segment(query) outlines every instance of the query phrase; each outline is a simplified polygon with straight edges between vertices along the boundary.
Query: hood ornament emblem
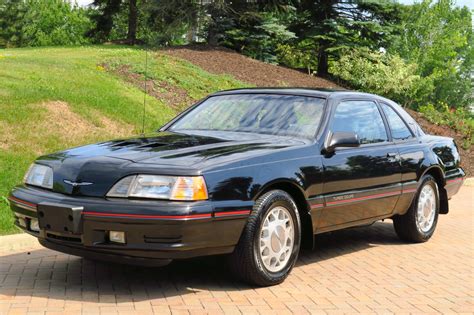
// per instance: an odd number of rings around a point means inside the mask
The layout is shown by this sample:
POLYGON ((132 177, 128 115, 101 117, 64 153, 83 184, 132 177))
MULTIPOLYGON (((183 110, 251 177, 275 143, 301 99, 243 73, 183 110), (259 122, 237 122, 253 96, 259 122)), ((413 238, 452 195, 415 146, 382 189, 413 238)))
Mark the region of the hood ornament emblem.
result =
POLYGON ((63 180, 64 182, 65 183, 70 185, 74 187, 81 186, 86 186, 91 185, 94 183, 88 182, 75 182, 67 180, 63 180))

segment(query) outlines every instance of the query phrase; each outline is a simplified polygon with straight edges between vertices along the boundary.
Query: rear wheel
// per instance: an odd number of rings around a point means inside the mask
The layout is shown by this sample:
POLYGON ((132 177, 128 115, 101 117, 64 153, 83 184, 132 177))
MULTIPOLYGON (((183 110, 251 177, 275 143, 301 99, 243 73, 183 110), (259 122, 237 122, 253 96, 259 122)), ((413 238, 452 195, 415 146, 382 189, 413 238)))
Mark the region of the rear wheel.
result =
POLYGON ((439 194, 437 185, 435 179, 429 175, 425 175, 422 179, 421 184, 411 205, 406 214, 393 217, 395 231, 400 238, 401 239, 408 242, 425 242, 433 235, 436 227, 439 213, 439 194))
POLYGON ((234 252, 230 257, 230 266, 236 276, 249 283, 264 286, 274 285, 282 282, 288 275, 296 262, 300 246, 301 232, 300 220, 295 203, 289 194, 280 190, 272 190, 259 198, 256 203, 234 252))

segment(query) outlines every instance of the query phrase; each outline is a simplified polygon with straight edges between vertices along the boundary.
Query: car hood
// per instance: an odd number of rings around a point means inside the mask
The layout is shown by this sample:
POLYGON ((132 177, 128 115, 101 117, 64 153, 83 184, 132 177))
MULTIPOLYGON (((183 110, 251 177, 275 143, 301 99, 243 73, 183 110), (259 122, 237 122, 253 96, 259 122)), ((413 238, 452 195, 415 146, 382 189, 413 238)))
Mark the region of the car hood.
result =
POLYGON ((54 176, 53 190, 62 193, 89 196, 104 196, 117 181, 125 176, 140 173, 171 175, 195 175, 208 168, 256 156, 270 153, 281 149, 304 144, 304 141, 291 138, 254 134, 232 133, 207 133, 203 135, 198 133, 188 134, 165 132, 161 132, 141 137, 115 140, 75 148, 44 156, 38 159, 37 163, 49 165, 53 168, 54 176))

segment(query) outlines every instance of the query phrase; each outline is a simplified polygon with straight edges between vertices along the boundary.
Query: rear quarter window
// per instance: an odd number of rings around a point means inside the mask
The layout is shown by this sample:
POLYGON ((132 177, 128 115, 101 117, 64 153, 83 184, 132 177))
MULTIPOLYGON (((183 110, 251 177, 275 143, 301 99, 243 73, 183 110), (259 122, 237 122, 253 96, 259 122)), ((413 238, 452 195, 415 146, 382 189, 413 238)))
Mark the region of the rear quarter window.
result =
POLYGON ((382 103, 382 108, 388 121, 389 126, 391 131, 392 137, 395 140, 405 140, 413 137, 412 133, 404 121, 392 107, 386 104, 382 103))

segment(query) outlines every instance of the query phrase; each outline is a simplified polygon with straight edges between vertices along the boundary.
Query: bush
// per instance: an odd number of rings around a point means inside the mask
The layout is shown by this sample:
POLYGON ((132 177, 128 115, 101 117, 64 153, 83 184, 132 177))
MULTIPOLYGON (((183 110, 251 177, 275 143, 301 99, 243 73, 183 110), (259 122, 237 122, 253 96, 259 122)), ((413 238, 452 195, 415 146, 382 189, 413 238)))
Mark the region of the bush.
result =
POLYGON ((419 107, 419 112, 421 112, 426 119, 435 124, 440 125, 445 125, 462 135, 463 139, 462 147, 467 149, 474 144, 474 115, 468 110, 463 108, 451 109, 444 102, 436 106, 429 104, 419 107))
POLYGON ((299 69, 305 69, 309 74, 313 74, 314 70, 317 69, 317 48, 312 40, 304 40, 294 44, 279 44, 276 49, 277 55, 277 59, 279 64, 292 68, 299 69))
POLYGON ((375 52, 361 49, 348 51, 338 60, 333 62, 330 67, 330 72, 337 78, 341 79, 347 84, 357 89, 362 89, 366 92, 382 95, 398 102, 404 106, 414 107, 426 98, 433 90, 433 85, 429 78, 422 78, 416 73, 417 65, 406 63, 403 59, 396 55, 392 55, 380 52, 375 52))

